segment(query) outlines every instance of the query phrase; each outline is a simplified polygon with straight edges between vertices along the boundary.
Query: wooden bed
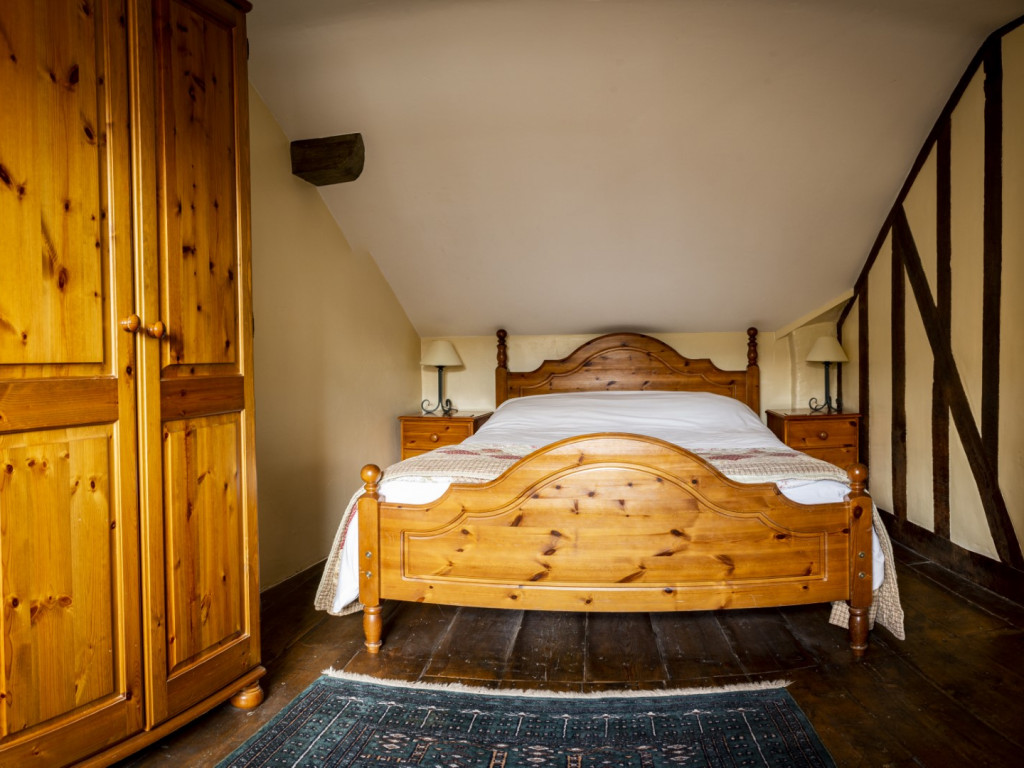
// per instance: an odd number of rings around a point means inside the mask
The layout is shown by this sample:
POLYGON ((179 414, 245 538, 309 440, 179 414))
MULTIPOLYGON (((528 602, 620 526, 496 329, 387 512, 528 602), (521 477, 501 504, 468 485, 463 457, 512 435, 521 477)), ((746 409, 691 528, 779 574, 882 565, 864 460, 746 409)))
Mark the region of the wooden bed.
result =
MULTIPOLYGON (((867 470, 860 464, 849 469, 851 491, 844 504, 800 505, 785 498, 774 484, 743 484, 731 481, 695 454, 654 438, 606 433, 563 440, 533 452, 490 483, 452 485, 438 501, 423 505, 384 503, 378 497, 379 467, 369 464, 361 471, 365 490, 358 503, 361 600, 367 649, 377 653, 382 643, 382 600, 416 601, 459 606, 534 610, 632 612, 729 609, 849 601, 851 649, 861 657, 868 646, 868 611, 872 598, 872 504, 865 488, 867 470)), ((658 340, 637 333, 610 334, 588 342, 566 357, 525 373, 508 371, 505 331, 498 331, 497 403, 524 395, 601 390, 664 390, 712 392, 736 398, 760 413, 756 329, 748 329, 748 365, 744 371, 721 371, 708 360, 689 360, 658 340)))

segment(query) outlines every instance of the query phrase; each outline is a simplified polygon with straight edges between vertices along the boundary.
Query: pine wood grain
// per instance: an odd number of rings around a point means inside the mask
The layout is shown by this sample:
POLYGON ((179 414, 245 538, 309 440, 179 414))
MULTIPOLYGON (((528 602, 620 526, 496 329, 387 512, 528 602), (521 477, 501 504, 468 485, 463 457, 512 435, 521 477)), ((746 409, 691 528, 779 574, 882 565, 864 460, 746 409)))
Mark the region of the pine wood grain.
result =
POLYGON ((0 296, 0 586, 5 603, 0 631, 0 764, 57 766, 88 758, 101 765, 139 748, 245 689, 245 707, 259 701, 258 559, 255 499, 249 243, 244 2, 155 0, 56 1, 0 3, 0 251, 5 261, 0 296), (186 253, 167 254, 158 207, 185 199, 183 236, 204 264, 178 271, 186 253), (161 380, 175 381, 164 416, 188 424, 167 459, 189 470, 164 486, 161 380), (168 322, 168 296, 189 301, 190 322, 168 322), (174 338, 194 364, 167 371, 174 338), (156 149, 170 135, 185 164, 174 165, 156 149), (161 324, 170 330, 162 338, 139 331, 161 324))
POLYGON ((757 328, 749 328, 748 333, 748 367, 741 371, 721 370, 708 359, 687 359, 667 344, 649 336, 630 333, 610 334, 591 340, 561 360, 546 361, 531 372, 510 372, 507 367, 506 331, 498 330, 498 365, 496 371, 496 401, 498 405, 511 397, 566 392, 597 391, 692 391, 711 392, 740 400, 748 405, 756 412, 760 412, 759 368, 757 364, 757 328))
MULTIPOLYGON (((853 598, 859 606, 870 600, 870 572, 858 554, 871 542, 867 498, 857 496, 857 503, 805 506, 787 501, 774 486, 732 483, 694 455, 658 440, 622 435, 596 435, 562 441, 535 452, 497 480, 481 485, 456 485, 432 505, 382 504, 374 493, 379 472, 374 466, 363 469, 368 491, 360 500, 360 548, 367 556, 361 567, 361 601, 375 608, 381 597, 433 603, 526 609, 597 611, 699 610, 803 603, 853 598)), ((380 625, 374 612, 367 613, 368 642, 379 648, 380 625)))
POLYGON ((114 328, 114 318, 131 312, 133 255, 125 236, 130 230, 130 141, 127 131, 110 128, 128 125, 128 43, 118 21, 125 11, 121 0, 90 3, 56 0, 49 3, 0 3, 0 136, 0 252, 3 256, 0 302, 0 585, 4 607, 0 623, 0 764, 61 765, 132 735, 144 727, 140 620, 135 374, 132 337, 114 328))
MULTIPOLYGON (((139 49, 140 70, 153 72, 151 94, 141 82, 134 93, 141 129, 137 151, 143 240, 147 253, 138 284, 143 325, 164 322, 165 336, 142 339, 140 388, 144 410, 140 439, 146 460, 141 467, 144 533, 143 597, 146 605, 147 713, 151 725, 175 716, 259 667, 260 649, 258 610, 258 549, 254 446, 254 414, 247 146, 245 4, 208 0, 153 0, 151 16, 138 15, 138 36, 155 40, 151 51, 139 49)), ((253 705, 261 698, 253 691, 236 702, 253 705)))
POLYGON ((106 56, 118 54, 101 46, 104 9, 84 14, 79 3, 63 2, 21 10, 9 2, 0 12, 6 50, 0 72, 0 132, 5 138, 0 157, 0 250, 4 255, 5 280, 0 281, 0 360, 12 364, 100 363, 104 361, 103 311, 110 296, 103 280, 111 243, 103 230, 105 180, 98 171, 113 160, 104 146, 102 127, 117 116, 109 114, 102 98, 106 56))

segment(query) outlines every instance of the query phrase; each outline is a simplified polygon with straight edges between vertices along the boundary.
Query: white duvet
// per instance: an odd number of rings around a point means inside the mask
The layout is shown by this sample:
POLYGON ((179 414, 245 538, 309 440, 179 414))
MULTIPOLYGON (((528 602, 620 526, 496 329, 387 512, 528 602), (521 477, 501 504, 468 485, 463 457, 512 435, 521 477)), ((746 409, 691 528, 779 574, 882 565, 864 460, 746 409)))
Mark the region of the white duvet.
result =
MULTIPOLYGON (((585 392, 531 396, 505 401, 467 443, 492 444, 511 444, 536 448, 566 438, 599 432, 622 432, 656 437, 687 449, 766 448, 789 450, 761 421, 749 407, 734 399, 708 393, 686 392, 585 392)), ((379 489, 384 501, 414 504, 428 503, 440 497, 450 484, 450 479, 405 477, 389 482, 386 471, 379 489)), ((358 598, 358 536, 345 536, 331 613, 338 613, 358 598)), ((812 504, 840 502, 850 490, 847 484, 831 480, 800 481, 791 480, 777 483, 783 494, 797 503, 812 504)), ((873 588, 877 590, 883 579, 884 556, 876 533, 873 545, 873 588)))

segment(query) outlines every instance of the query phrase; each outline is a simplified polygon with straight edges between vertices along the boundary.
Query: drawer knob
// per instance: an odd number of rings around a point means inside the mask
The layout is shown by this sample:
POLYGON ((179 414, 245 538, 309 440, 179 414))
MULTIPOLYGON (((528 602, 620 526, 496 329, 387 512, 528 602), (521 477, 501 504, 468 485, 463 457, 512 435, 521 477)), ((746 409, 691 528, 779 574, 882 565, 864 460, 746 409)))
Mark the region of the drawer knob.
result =
POLYGON ((826 431, 821 431, 818 435, 819 439, 824 441, 824 440, 828 439, 829 435, 830 434, 826 431))
POLYGON ((431 442, 438 442, 439 440, 439 435, 436 433, 431 433, 430 438, 431 442))

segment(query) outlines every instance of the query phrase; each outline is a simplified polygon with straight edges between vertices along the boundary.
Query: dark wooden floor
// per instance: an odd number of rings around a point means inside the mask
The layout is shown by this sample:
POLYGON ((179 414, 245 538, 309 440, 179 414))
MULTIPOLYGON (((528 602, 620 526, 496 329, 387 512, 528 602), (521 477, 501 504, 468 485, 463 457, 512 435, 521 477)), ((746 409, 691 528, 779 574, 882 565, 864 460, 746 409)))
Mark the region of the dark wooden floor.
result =
POLYGON ((827 624, 827 606, 692 614, 556 614, 457 609, 433 606, 393 604, 386 609, 385 646, 378 658, 362 650, 361 615, 339 618, 313 612, 311 604, 319 574, 314 572, 264 594, 263 621, 266 702, 249 714, 225 705, 120 765, 124 766, 211 766, 259 728, 329 666, 381 677, 507 687, 573 690, 670 688, 761 680, 791 679, 789 689, 840 766, 1018 766, 1024 757, 1024 608, 975 586, 898 546, 898 575, 906 618, 907 640, 898 642, 885 629, 874 630, 866 660, 852 662, 843 630, 827 624))

